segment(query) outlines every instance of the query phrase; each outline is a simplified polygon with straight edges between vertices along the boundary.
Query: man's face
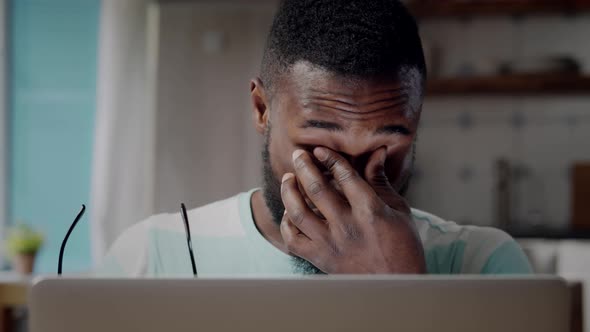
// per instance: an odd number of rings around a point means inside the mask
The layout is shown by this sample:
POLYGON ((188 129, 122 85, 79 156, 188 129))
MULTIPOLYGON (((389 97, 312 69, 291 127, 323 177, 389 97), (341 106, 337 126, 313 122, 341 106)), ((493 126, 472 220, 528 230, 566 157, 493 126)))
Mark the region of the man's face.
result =
POLYGON ((413 164, 414 144, 420 115, 421 101, 421 90, 417 74, 410 72, 400 75, 400 79, 386 80, 345 79, 303 62, 294 65, 292 69, 277 85, 271 104, 267 106, 266 126, 256 126, 265 136, 265 145, 263 153, 264 167, 264 197, 276 223, 280 223, 284 209, 280 193, 280 178, 287 172, 294 173, 291 154, 297 149, 303 149, 311 152, 316 146, 323 146, 338 152, 350 162, 360 175, 364 177, 366 164, 372 153, 381 147, 387 147, 386 174, 392 186, 399 191, 405 189, 411 174, 413 164))

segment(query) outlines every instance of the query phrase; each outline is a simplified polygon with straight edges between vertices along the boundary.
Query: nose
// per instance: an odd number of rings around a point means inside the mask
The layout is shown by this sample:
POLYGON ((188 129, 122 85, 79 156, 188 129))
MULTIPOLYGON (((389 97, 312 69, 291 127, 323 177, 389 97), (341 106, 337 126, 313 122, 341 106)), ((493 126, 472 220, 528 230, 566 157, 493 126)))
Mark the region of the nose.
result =
POLYGON ((362 177, 364 177, 367 164, 370 158, 376 150, 382 147, 387 146, 387 142, 381 139, 376 139, 372 133, 374 132, 359 129, 358 133, 354 131, 349 135, 347 135, 346 140, 335 146, 337 152, 341 154, 362 177))
POLYGON ((357 172, 357 173, 363 177, 364 177, 365 169, 369 159, 372 153, 372 150, 371 152, 367 152, 355 155, 350 155, 343 153, 342 154, 343 156, 351 165, 357 172))

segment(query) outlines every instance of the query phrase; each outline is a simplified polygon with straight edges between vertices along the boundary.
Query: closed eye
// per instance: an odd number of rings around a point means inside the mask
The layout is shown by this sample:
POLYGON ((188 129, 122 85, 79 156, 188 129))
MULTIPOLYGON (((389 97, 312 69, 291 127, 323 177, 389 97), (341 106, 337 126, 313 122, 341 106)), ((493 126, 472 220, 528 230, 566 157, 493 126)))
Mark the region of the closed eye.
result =
POLYGON ((399 125, 389 125, 391 126, 386 126, 378 129, 377 132, 379 134, 395 134, 408 135, 411 133, 409 129, 403 126, 399 125))
POLYGON ((342 131, 343 129, 341 126, 335 123, 323 121, 315 120, 308 120, 300 127, 304 129, 310 128, 321 129, 325 129, 331 131, 342 131))
MULTIPOLYGON (((340 132, 344 130, 342 126, 336 123, 324 121, 316 120, 307 120, 304 124, 299 126, 304 129, 313 128, 318 129, 322 129, 335 132, 340 132)), ((399 134, 404 135, 408 135, 412 132, 406 127, 401 125, 389 125, 379 128, 376 132, 376 134, 382 134, 397 135, 399 134)))

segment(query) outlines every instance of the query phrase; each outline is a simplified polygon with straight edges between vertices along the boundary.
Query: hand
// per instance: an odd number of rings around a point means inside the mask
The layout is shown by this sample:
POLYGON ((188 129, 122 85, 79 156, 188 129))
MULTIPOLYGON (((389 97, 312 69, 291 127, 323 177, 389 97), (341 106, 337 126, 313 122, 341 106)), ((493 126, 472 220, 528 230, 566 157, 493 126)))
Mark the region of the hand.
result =
POLYGON ((363 274, 426 273, 425 261, 422 244, 415 229, 408 204, 391 186, 385 174, 386 148, 376 150, 368 161, 365 173, 366 182, 341 155, 327 148, 319 147, 314 149, 313 153, 317 159, 332 175, 341 192, 324 176, 322 171, 315 165, 310 153, 300 150, 294 151, 293 158, 295 174, 288 173, 283 176, 281 195, 286 210, 280 228, 285 245, 291 253, 308 261, 325 273, 363 274), (322 214, 315 213, 306 202, 305 195, 322 214), (299 190, 299 183, 303 191, 299 190))

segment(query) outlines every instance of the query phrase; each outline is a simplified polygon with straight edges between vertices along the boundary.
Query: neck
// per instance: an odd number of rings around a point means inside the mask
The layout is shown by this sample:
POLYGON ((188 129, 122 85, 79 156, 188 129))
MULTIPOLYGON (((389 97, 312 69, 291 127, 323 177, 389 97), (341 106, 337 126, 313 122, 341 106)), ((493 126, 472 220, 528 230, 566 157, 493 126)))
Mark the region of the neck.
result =
POLYGON ((254 220, 255 226, 264 238, 280 250, 288 254, 289 253, 284 244, 279 225, 274 222, 272 215, 264 200, 262 190, 259 190, 252 194, 251 201, 252 215, 254 220))

